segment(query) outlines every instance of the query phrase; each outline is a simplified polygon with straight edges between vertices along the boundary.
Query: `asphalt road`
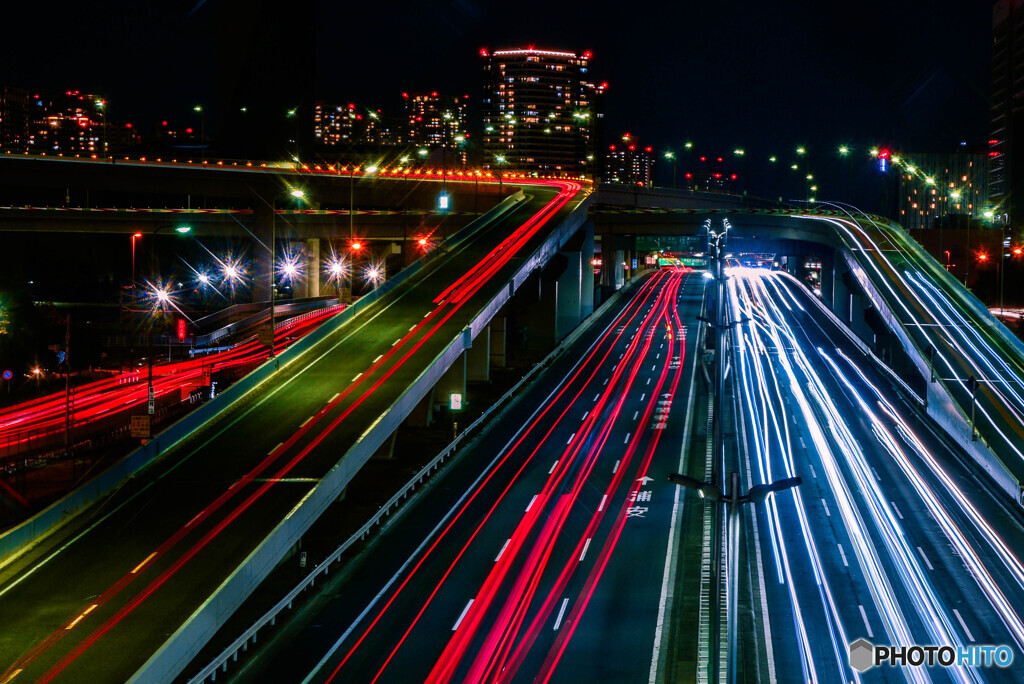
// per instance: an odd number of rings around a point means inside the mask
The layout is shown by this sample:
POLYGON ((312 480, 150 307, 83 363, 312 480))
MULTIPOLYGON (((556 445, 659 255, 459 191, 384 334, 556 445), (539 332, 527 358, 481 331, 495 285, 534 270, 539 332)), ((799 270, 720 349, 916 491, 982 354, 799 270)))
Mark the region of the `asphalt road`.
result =
POLYGON ((1024 352, 996 332, 994 319, 979 301, 976 310, 966 305, 967 295, 954 279, 898 226, 833 218, 813 218, 832 224, 843 243, 871 279, 906 333, 924 354, 931 348, 935 350, 933 366, 965 415, 971 414, 971 376, 980 382, 977 391, 977 425, 980 434, 1020 483, 1024 481, 1024 352))
POLYGON ((875 644, 1010 645, 1018 660, 1011 668, 901 670, 877 667, 860 676, 863 681, 933 680, 938 681, 1019 681, 1024 670, 1024 631, 1019 608, 1024 605, 1024 532, 1019 514, 1012 514, 963 465, 968 460, 896 389, 892 378, 881 372, 819 308, 806 289, 782 274, 737 270, 732 289, 738 309, 754 321, 741 327, 744 342, 737 352, 738 403, 746 427, 740 468, 746 485, 798 474, 804 481, 797 491, 778 494, 756 509, 756 521, 747 513, 744 524, 749 542, 756 523, 758 548, 748 547, 756 565, 750 573, 768 608, 757 616, 758 629, 772 635, 771 666, 778 681, 856 681, 848 662, 848 644, 861 637, 875 644))
POLYGON ((293 362, 223 416, 204 427, 85 516, 0 571, 0 668, 0 682, 41 681, 125 682, 325 474, 373 420, 383 412, 505 283, 509 274, 544 238, 538 214, 552 213, 548 227, 554 227, 576 200, 559 210, 557 203, 558 188, 531 186, 528 201, 374 304, 336 333, 293 362), (538 235, 522 235, 522 245, 509 242, 522 226, 538 226, 538 235), (459 279, 471 270, 480 277, 459 279))
POLYGON ((464 681, 486 676, 506 681, 648 681, 659 622, 665 615, 663 582, 676 501, 676 489, 665 476, 679 469, 703 280, 695 273, 661 271, 630 292, 623 305, 609 308, 443 476, 432 484, 381 536, 247 663, 238 681, 464 681))

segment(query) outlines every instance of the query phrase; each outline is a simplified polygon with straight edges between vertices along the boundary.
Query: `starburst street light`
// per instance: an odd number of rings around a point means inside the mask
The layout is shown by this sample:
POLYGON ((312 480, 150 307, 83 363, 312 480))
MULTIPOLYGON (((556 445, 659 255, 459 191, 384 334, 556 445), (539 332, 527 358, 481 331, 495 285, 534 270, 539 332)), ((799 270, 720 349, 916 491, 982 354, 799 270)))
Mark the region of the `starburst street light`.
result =
POLYGON ((839 154, 842 156, 847 156, 849 153, 849 147, 845 145, 840 145, 838 149, 839 154))

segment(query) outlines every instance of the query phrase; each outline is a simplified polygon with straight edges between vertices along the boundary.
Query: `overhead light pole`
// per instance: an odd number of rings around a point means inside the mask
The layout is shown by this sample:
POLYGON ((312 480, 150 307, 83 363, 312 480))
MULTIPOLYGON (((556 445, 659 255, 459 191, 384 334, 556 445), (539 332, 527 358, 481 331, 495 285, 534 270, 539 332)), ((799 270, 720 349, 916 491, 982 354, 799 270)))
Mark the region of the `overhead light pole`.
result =
MULTIPOLYGON (((731 474, 729 491, 725 491, 711 483, 698 480, 689 476, 673 473, 668 476, 669 481, 696 491, 702 499, 709 499, 718 506, 723 502, 727 505, 728 547, 727 628, 727 683, 733 684, 737 683, 738 645, 738 608, 740 521, 739 510, 742 505, 763 502, 769 494, 802 485, 802 477, 784 478, 771 483, 754 485, 744 494, 740 494, 739 475, 735 470, 731 474)), ((712 646, 710 650, 708 682, 718 682, 720 678, 718 669, 720 665, 720 626, 716 629, 713 621, 710 637, 712 646)), ((721 596, 721 586, 712 587, 712 601, 721 596)), ((719 603, 712 608, 713 615, 718 611, 719 603)), ((714 550, 720 552, 720 545, 714 550)))

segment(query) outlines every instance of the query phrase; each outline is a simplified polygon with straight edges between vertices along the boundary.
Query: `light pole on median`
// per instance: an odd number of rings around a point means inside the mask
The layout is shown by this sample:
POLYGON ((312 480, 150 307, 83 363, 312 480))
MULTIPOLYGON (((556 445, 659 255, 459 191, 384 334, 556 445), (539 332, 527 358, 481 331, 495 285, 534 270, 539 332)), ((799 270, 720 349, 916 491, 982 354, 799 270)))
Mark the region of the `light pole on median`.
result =
MULTIPOLYGON (((746 494, 740 494, 739 474, 732 471, 729 490, 725 491, 708 482, 704 482, 688 476, 673 473, 668 476, 669 481, 697 491, 702 499, 709 499, 717 504, 727 502, 728 539, 727 544, 728 551, 727 632, 727 683, 733 684, 737 681, 739 555, 740 533, 740 505, 763 502, 769 494, 798 486, 803 483, 800 477, 785 478, 768 484, 760 484, 750 487, 746 494)), ((718 682, 720 678, 718 671, 720 663, 720 626, 717 630, 713 629, 710 636, 713 646, 710 651, 708 682, 718 682)), ((712 596, 720 596, 721 589, 713 587, 712 596)), ((716 606, 712 614, 718 611, 716 606)))

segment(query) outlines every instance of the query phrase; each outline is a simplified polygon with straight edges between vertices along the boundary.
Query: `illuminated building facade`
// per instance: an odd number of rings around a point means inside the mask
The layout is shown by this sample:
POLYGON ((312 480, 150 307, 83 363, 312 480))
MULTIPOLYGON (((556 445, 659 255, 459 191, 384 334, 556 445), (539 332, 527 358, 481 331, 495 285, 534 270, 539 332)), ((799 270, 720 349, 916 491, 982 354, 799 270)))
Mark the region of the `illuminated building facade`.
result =
POLYGON ((607 183, 620 183, 647 187, 651 185, 653 176, 654 160, 653 149, 649 146, 641 147, 630 133, 625 133, 619 143, 610 145, 605 153, 602 180, 607 183))
POLYGON ((109 143, 105 135, 105 101, 100 97, 70 90, 47 103, 40 99, 30 123, 28 149, 34 153, 98 155, 104 154, 104 142, 109 143))
POLYGON ((1024 49, 1024 0, 999 0, 993 6, 993 38, 991 56, 991 121, 988 160, 990 198, 996 214, 1018 219, 1024 210, 1024 152, 1024 61, 1018 56, 1024 49))
POLYGON ((607 84, 592 85, 587 74, 592 54, 538 49, 532 47, 490 51, 484 48, 480 52, 484 89, 482 108, 484 167, 551 175, 579 177, 594 172, 590 162, 594 161, 597 123, 604 116, 599 107, 607 84))
POLYGON ((951 154, 932 153, 904 155, 900 168, 899 195, 900 199, 899 214, 900 222, 906 229, 944 227, 956 227, 968 218, 982 220, 988 207, 989 171, 986 153, 971 153, 964 151, 951 154))
POLYGON ((33 100, 28 91, 8 86, 0 85, 0 150, 4 151, 23 152, 28 150, 30 123, 33 113, 33 100))

